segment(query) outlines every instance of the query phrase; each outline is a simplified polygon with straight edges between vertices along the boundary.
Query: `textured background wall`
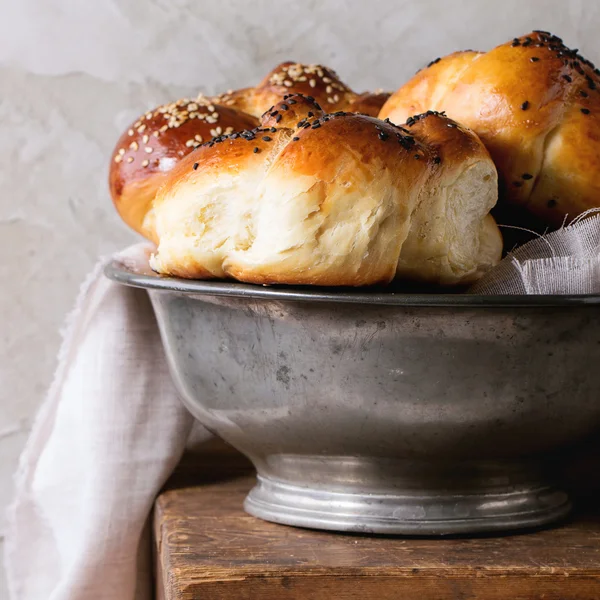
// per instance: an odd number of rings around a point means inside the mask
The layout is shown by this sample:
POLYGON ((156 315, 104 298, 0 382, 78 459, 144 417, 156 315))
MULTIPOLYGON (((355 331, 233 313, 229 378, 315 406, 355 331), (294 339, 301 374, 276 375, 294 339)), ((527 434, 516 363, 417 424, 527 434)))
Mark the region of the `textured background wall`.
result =
MULTIPOLYGON (((114 214, 106 189, 107 158, 120 131, 136 114, 165 100, 199 92, 212 93, 253 83, 283 59, 330 64, 356 90, 379 87, 394 89, 427 61, 456 49, 473 48, 485 49, 532 29, 550 29, 600 63, 600 3, 596 0, 375 0, 361 1, 309 0, 298 1, 166 0, 2 0, 0 26, 0 283, 0 391, 0 511, 11 497, 10 478, 35 412, 50 381, 59 340, 59 329, 82 279, 99 256, 110 252, 135 239, 114 214)), ((0 574, 0 599, 6 596, 0 574)), ((0 538, 5 524, 0 517, 0 538)))

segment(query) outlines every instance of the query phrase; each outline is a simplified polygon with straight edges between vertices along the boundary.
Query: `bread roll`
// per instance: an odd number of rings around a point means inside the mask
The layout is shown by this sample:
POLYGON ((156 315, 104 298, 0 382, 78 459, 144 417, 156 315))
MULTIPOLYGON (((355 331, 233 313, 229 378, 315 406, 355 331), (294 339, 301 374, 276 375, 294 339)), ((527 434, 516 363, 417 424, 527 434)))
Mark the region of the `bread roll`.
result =
POLYGON ((151 260, 151 267, 161 274, 190 278, 232 278, 246 282, 266 284, 307 284, 331 286, 357 286, 388 283, 397 277, 449 285, 470 282, 500 259, 501 237, 489 212, 497 200, 496 170, 485 148, 474 134, 441 115, 431 113, 412 120, 408 129, 370 117, 340 111, 326 115, 315 99, 291 93, 265 114, 259 128, 219 137, 198 148, 175 167, 155 197, 154 211, 158 250, 151 260))
POLYGON ((298 93, 315 98, 327 112, 343 111, 364 113, 375 117, 390 94, 380 91, 357 94, 342 82, 335 71, 322 65, 284 62, 271 71, 256 87, 228 92, 218 97, 217 101, 225 105, 241 110, 258 117, 290 93, 298 93))
POLYGON ((455 53, 434 61, 391 96, 380 112, 380 118, 388 118, 397 123, 403 123, 411 114, 428 110, 445 111, 448 116, 474 130, 487 147, 498 169, 501 181, 501 198, 528 211, 547 224, 558 226, 588 209, 600 206, 600 179, 595 175, 600 166, 600 79, 594 65, 563 44, 561 39, 546 32, 537 31, 525 36, 517 38, 486 53, 471 51, 455 53))
POLYGON ((147 112, 128 128, 119 139, 113 152, 109 175, 109 187, 114 204, 123 220, 136 231, 154 240, 152 220, 146 218, 152 201, 165 176, 181 158, 187 155, 197 146, 215 136, 257 126, 258 121, 253 117, 230 108, 215 104, 209 99, 201 97, 197 99, 182 99, 147 112))

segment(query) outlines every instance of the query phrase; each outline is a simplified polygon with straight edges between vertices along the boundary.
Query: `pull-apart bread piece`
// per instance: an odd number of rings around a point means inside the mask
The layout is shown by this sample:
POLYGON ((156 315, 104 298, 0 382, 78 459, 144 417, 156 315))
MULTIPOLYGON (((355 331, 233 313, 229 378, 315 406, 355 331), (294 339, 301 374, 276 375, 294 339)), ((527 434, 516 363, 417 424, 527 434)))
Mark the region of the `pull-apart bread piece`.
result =
POLYGON ((217 137, 196 149, 175 166, 156 195, 153 208, 153 228, 158 247, 150 266, 160 274, 199 279, 228 278, 259 284, 308 284, 328 286, 357 286, 386 283, 399 278, 449 285, 471 282, 500 260, 502 239, 490 212, 497 199, 497 173, 489 154, 476 135, 440 114, 429 113, 410 119, 404 128, 372 117, 339 111, 327 115, 314 98, 290 93, 263 115, 260 126, 217 137))

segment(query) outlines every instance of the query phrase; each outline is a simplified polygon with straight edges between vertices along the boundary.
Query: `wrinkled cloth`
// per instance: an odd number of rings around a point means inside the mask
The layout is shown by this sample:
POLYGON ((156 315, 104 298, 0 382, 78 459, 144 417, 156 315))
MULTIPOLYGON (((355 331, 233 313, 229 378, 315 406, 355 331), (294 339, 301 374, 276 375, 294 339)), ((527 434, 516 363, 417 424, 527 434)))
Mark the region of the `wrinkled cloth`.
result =
MULTIPOLYGON (((104 261, 100 261, 83 285, 65 331, 55 379, 35 421, 16 476, 16 497, 9 511, 5 556, 10 594, 13 600, 148 600, 152 599, 151 550, 148 519, 156 494, 181 458, 194 421, 179 399, 170 378, 152 308, 146 291, 116 284, 102 276, 104 261)), ((123 255, 132 257, 142 252, 143 244, 128 249, 123 255)), ((196 427, 196 441, 211 436, 202 427, 196 427)))
POLYGON ((589 211, 569 225, 525 244, 508 255, 500 264, 490 271, 468 291, 474 294, 502 295, 525 294, 547 294, 568 295, 600 293, 600 214, 596 211, 589 211))

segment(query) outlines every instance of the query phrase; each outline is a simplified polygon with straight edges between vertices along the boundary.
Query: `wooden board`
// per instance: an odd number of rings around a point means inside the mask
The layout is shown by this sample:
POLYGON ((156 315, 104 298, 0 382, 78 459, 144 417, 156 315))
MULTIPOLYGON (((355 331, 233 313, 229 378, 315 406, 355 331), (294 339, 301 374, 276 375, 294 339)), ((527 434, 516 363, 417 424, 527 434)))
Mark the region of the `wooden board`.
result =
POLYGON ((158 596, 167 600, 345 600, 349 599, 372 600, 600 600, 600 514, 588 511, 560 527, 543 531, 502 537, 482 537, 474 539, 414 539, 358 536, 306 530, 267 523, 245 514, 242 508, 243 498, 253 484, 253 471, 244 459, 232 452, 186 464, 172 479, 156 501, 154 527, 158 596))

